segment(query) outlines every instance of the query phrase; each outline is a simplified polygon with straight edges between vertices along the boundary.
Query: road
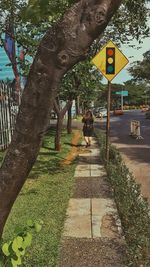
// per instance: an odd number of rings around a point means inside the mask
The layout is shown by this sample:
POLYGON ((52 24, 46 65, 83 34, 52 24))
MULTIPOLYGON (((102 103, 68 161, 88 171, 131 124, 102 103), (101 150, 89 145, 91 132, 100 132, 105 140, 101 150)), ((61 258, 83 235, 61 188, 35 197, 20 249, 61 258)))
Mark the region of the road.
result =
MULTIPOLYGON (((118 148, 122 155, 124 161, 129 169, 133 174, 137 182, 137 183, 141 184, 141 190, 143 195, 147 197, 150 205, 150 120, 145 118, 145 114, 140 111, 134 110, 124 112, 124 115, 119 116, 115 116, 111 115, 111 125, 110 129, 111 137, 111 142, 118 148), (139 120, 141 124, 141 136, 145 139, 139 139, 137 140, 130 136, 130 124, 131 120, 139 120)), ((95 127, 100 128, 106 129, 106 118, 105 118, 101 122, 100 119, 96 119, 95 123, 95 127)), ((82 123, 76 122, 74 120, 74 127, 81 128, 82 130, 82 123)), ((50 124, 54 124, 57 122, 52 120, 50 124)))
MULTIPOLYGON (((147 196, 150 204, 150 119, 145 119, 145 115, 142 111, 133 110, 131 111, 127 111, 121 116, 111 116, 111 128, 110 126, 111 143, 115 144, 121 153, 124 160, 130 171, 133 172, 137 182, 141 184, 141 190, 143 195, 147 196), (136 139, 130 136, 130 124, 131 120, 139 120, 141 125, 141 136, 145 139, 140 139, 136 140, 136 139)), ((106 119, 103 119, 103 127, 105 127, 105 123, 106 119)))

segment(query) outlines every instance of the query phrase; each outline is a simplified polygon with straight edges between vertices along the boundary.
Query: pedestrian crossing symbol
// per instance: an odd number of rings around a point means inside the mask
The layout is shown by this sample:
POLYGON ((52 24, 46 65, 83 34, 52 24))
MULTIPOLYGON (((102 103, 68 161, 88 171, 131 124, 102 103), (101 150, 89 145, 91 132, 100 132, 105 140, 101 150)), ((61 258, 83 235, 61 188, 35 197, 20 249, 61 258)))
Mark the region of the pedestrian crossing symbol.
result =
POLYGON ((129 61, 128 60, 125 56, 112 41, 109 41, 100 51, 92 60, 91 62, 98 68, 108 81, 112 81, 119 72, 127 65, 129 61))

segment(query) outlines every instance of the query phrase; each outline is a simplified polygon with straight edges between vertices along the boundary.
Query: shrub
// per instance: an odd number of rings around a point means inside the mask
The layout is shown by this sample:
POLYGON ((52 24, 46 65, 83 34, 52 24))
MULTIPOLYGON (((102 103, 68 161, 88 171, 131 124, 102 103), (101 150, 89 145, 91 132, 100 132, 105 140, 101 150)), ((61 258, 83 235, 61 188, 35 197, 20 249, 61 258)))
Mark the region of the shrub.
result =
MULTIPOLYGON (((137 267, 150 267, 150 221, 149 208, 147 200, 142 195, 140 190, 140 186, 136 183, 134 178, 122 160, 121 155, 115 147, 111 145, 110 148, 110 158, 109 162, 106 167, 107 173, 114 192, 114 196, 120 217, 124 234, 125 236, 127 247, 127 257, 128 255, 127 264, 128 266, 137 267)), ((101 135, 97 134, 98 138, 100 142, 101 153, 101 157, 105 164, 105 136, 101 134, 101 135)))
POLYGON ((28 220, 27 225, 28 226, 23 229, 18 231, 16 237, 12 240, 8 242, 3 243, 2 239, 0 242, 0 267, 16 267, 21 265, 23 256, 25 256, 27 248, 31 246, 32 242, 32 234, 31 230, 33 230, 34 229, 37 234, 40 230, 41 230, 43 222, 41 220, 40 224, 36 222, 34 223, 33 224, 32 220, 28 220))

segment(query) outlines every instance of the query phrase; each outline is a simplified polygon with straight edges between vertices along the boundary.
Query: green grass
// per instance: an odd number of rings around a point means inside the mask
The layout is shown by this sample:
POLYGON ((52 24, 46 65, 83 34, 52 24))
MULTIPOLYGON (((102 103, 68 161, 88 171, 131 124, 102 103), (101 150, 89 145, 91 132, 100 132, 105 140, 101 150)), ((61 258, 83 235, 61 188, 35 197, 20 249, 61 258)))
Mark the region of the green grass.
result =
POLYGON ((79 115, 73 118, 75 119, 73 120, 81 122, 83 117, 82 115, 79 115))
POLYGON ((43 220, 44 224, 41 232, 34 236, 33 240, 33 244, 24 261, 23 267, 51 267, 56 266, 59 245, 65 217, 67 205, 72 191, 74 180, 74 171, 76 164, 74 161, 71 165, 63 166, 61 163, 72 146, 70 146, 72 135, 62 134, 62 148, 61 152, 55 152, 53 143, 54 137, 51 132, 51 137, 48 133, 45 138, 43 144, 36 162, 22 190, 15 203, 6 225, 4 233, 4 240, 11 240, 15 235, 15 229, 25 227, 27 219, 31 219, 34 221, 43 220))

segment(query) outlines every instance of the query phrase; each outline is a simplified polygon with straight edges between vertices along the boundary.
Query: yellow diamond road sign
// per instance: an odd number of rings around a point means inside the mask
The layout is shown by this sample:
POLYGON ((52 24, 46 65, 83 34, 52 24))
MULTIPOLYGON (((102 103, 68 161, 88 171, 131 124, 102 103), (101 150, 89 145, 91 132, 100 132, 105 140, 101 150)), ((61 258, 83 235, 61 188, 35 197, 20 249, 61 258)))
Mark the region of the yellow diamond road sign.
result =
POLYGON ((109 41, 101 50, 92 60, 91 62, 98 68, 108 81, 112 81, 119 72, 127 65, 129 61, 128 60, 125 56, 117 47, 112 41, 109 41))

